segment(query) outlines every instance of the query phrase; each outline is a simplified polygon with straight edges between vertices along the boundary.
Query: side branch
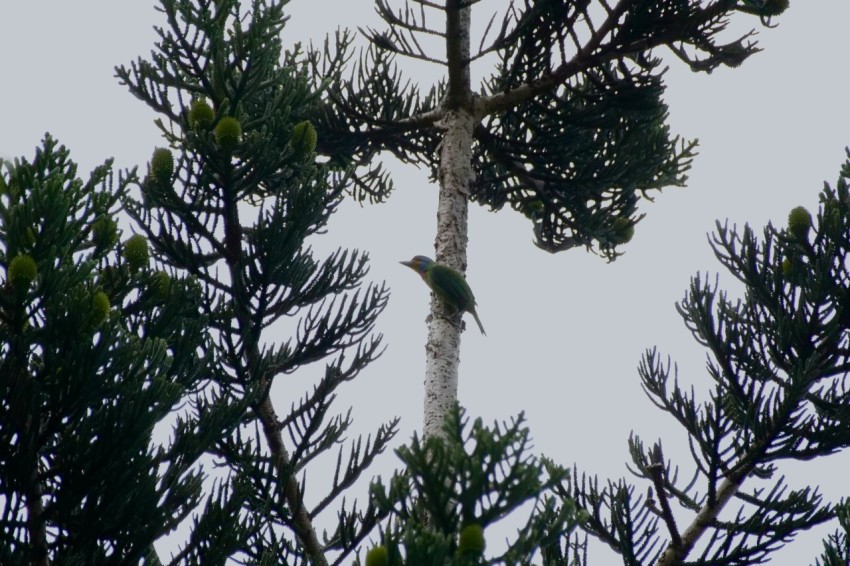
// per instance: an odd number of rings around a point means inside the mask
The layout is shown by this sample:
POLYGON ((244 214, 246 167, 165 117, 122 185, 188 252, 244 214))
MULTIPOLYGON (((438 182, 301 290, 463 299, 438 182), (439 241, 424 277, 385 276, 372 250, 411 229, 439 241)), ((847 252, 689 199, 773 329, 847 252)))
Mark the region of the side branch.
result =
POLYGON ((476 105, 476 113, 481 116, 500 112, 555 88, 573 76, 593 66, 615 59, 621 55, 620 51, 611 49, 594 55, 602 44, 604 39, 613 31, 620 18, 627 10, 631 0, 622 0, 610 10, 607 17, 603 23, 592 35, 586 44, 568 61, 561 64, 548 75, 510 90, 494 95, 481 98, 476 105))
POLYGON ((594 67, 626 57, 636 57, 639 62, 645 56, 645 52, 656 47, 667 46, 675 55, 695 71, 709 71, 720 64, 737 66, 749 55, 757 51, 753 44, 745 45, 741 44, 752 32, 725 46, 715 46, 705 37, 693 37, 693 31, 707 25, 722 29, 726 26, 717 22, 730 10, 726 3, 718 1, 703 8, 698 8, 691 17, 678 21, 664 29, 655 30, 653 34, 633 38, 620 44, 614 35, 622 24, 621 20, 633 6, 633 0, 621 0, 612 8, 606 10, 606 18, 600 27, 592 31, 591 36, 583 46, 578 45, 576 35, 569 30, 577 51, 571 59, 560 64, 546 75, 516 87, 490 96, 482 97, 476 104, 476 110, 479 116, 498 113, 558 87, 574 76, 594 67), (700 60, 690 57, 681 46, 689 42, 697 49, 708 53, 708 59, 700 60))
POLYGON ((308 510, 305 508, 298 484, 297 478, 291 467, 289 455, 284 445, 276 413, 267 392, 258 406, 257 414, 260 418, 266 439, 278 474, 283 477, 283 491, 286 502, 292 512, 294 529, 311 563, 315 566, 329 566, 323 552, 323 546, 319 540, 308 510))
POLYGON ((682 548, 682 539, 675 521, 666 491, 664 483, 663 473, 664 469, 662 452, 660 443, 656 443, 651 454, 651 464, 647 467, 647 471, 654 485, 661 509, 661 516, 667 526, 671 539, 670 548, 682 548))
POLYGON ((682 534, 678 544, 671 542, 655 566, 674 566, 681 563, 688 555, 706 530, 717 518, 726 505, 737 492, 746 477, 743 473, 723 480, 717 491, 716 498, 705 505, 701 510, 687 529, 682 534))

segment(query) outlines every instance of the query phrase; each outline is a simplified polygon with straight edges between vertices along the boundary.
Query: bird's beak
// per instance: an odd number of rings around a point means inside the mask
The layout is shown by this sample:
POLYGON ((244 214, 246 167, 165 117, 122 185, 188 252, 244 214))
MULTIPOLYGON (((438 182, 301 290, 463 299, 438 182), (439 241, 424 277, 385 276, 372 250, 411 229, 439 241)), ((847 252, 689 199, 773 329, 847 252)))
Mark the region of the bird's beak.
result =
POLYGON ((413 268, 412 261, 400 261, 399 263, 408 267, 413 268))

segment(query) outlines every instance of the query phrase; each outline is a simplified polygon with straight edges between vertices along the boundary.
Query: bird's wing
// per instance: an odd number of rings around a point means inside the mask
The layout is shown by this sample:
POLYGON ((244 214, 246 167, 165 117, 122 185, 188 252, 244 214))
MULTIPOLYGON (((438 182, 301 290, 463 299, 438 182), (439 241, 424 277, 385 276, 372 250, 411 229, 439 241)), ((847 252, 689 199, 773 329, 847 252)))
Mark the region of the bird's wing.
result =
POLYGON ((459 310, 469 310, 474 308, 475 302, 474 296, 464 277, 454 270, 446 266, 435 264, 429 270, 430 281, 432 290, 442 299, 459 310))

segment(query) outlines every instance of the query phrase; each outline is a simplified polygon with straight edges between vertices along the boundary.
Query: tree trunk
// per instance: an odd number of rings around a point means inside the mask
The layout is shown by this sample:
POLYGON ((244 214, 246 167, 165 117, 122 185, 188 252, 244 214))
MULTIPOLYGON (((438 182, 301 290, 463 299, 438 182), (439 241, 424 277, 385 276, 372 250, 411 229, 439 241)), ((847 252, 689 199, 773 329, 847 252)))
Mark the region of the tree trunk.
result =
MULTIPOLYGON (((469 64, 470 8, 455 0, 447 3, 446 45, 449 77, 446 99, 443 106, 443 115, 438 125, 444 132, 440 150, 439 180, 440 187, 435 244, 437 261, 464 273, 466 268, 466 251, 468 239, 468 199, 470 183, 473 175, 471 162, 472 158, 473 129, 476 120, 473 97, 470 87, 469 64)), ((460 335, 460 329, 448 316, 439 300, 432 302, 426 353, 426 367, 423 436, 443 436, 442 427, 448 412, 457 400, 460 335)))

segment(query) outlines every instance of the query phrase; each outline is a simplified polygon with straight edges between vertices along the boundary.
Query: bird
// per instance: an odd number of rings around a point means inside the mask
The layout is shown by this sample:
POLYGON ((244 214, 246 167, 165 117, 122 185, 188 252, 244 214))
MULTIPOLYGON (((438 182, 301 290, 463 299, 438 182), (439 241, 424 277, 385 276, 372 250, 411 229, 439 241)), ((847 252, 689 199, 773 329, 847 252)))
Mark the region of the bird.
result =
POLYGON ((476 302, 473 294, 464 276, 452 268, 436 262, 428 257, 422 255, 418 255, 407 261, 401 261, 400 263, 416 271, 435 294, 451 308, 456 309, 454 314, 465 312, 471 313, 475 320, 482 334, 487 335, 476 311, 476 302))

